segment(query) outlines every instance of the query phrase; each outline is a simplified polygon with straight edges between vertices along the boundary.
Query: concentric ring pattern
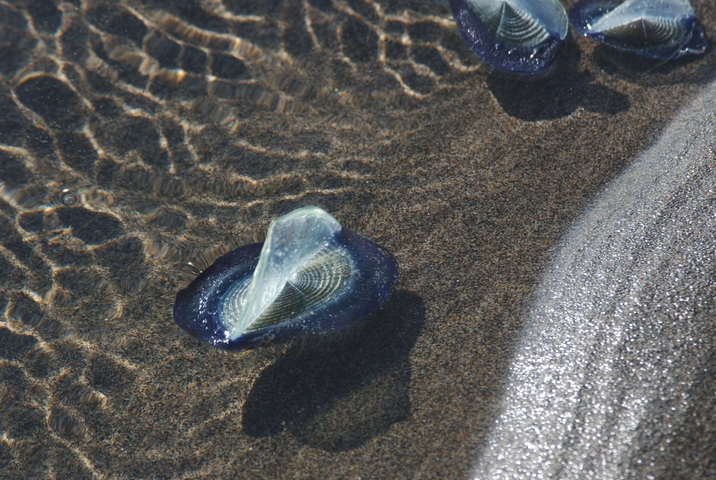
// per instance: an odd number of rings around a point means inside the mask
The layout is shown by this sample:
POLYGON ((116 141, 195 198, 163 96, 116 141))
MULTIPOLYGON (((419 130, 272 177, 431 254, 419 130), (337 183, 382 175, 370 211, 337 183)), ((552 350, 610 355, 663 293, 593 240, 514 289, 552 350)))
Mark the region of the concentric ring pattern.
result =
MULTIPOLYGON (((311 313, 317 307, 329 301, 336 301, 342 297, 354 282, 356 271, 351 259, 340 245, 330 244, 320 251, 287 282, 276 300, 247 327, 244 333, 251 333, 266 327, 277 325, 289 320, 297 320, 311 313)), ((221 318, 230 318, 238 316, 248 282, 243 282, 228 291, 222 303, 221 318)))

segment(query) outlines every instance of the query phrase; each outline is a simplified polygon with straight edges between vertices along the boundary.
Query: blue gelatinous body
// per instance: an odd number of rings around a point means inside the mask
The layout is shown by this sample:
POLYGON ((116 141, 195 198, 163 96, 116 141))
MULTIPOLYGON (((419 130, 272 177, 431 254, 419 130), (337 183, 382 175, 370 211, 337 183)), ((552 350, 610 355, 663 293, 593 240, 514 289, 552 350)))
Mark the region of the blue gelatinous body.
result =
POLYGON ((650 58, 662 60, 675 59, 687 54, 703 54, 708 45, 703 26, 697 18, 688 0, 580 0, 569 12, 570 21, 577 30, 584 35, 611 46, 650 58))
POLYGON ((328 333, 349 327, 378 310, 387 297, 398 276, 396 262, 389 253, 349 230, 341 227, 335 219, 318 207, 305 207, 277 219, 269 227, 266 242, 247 245, 219 258, 184 289, 178 292, 174 310, 175 321, 181 328, 205 341, 223 349, 236 350, 250 348, 258 344, 277 343, 301 336, 328 333))
POLYGON ((500 69, 526 73, 532 73, 543 69, 552 63, 568 30, 567 15, 559 0, 450 0, 450 4, 459 29, 464 39, 475 52, 488 63, 500 69))

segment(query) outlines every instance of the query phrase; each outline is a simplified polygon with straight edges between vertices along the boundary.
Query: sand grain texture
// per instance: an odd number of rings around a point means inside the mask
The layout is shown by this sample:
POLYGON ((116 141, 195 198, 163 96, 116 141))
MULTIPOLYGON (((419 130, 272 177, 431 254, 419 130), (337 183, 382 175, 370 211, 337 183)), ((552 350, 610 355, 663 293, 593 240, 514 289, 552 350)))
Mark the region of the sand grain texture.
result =
MULTIPOLYGON (((703 91, 716 65, 712 54, 649 71, 583 38, 569 37, 549 76, 525 79, 491 71, 462 44, 445 1, 323 1, 247 2, 241 0, 168 2, 131 0, 115 3, 86 2, 0 2, 0 312, 0 466, 6 478, 468 478, 489 444, 533 296, 565 233, 597 195, 657 140, 682 108, 703 91), (299 206, 320 205, 346 226, 394 252, 402 277, 382 311, 361 332, 320 349, 292 344, 235 354, 218 351, 187 336, 174 324, 171 313, 175 292, 188 281, 187 261, 201 267, 221 253, 258 238, 272 219, 299 206)), ((707 383, 688 409, 682 446, 660 460, 689 474, 715 474, 713 396, 707 383)), ((693 2, 709 33, 716 31, 713 2, 693 2)), ((622 466, 625 474, 674 471, 634 465, 638 451, 622 466)))

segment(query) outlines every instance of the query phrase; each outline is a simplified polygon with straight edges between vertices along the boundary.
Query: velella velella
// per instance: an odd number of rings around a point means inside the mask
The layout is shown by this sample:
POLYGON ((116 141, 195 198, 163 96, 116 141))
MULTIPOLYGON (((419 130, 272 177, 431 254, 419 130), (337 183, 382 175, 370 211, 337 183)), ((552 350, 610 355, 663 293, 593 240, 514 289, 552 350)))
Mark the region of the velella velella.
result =
POLYGON ((342 227, 334 217, 318 207, 303 207, 276 219, 269 226, 265 242, 250 244, 221 256, 186 287, 178 292, 174 310, 174 319, 182 329, 217 347, 230 350, 247 349, 259 344, 279 343, 297 337, 334 332, 351 326, 380 308, 397 279, 397 265, 391 254, 350 230, 342 227))
POLYGON ((544 69, 553 61, 568 30, 567 12, 558 0, 450 0, 452 11, 462 36, 474 52, 490 64, 501 69, 525 73, 532 73, 544 69))
POLYGON ((665 60, 675 59, 687 54, 699 54, 704 53, 708 45, 703 26, 698 19, 688 0, 580 0, 569 12, 570 21, 580 33, 610 46, 635 53, 652 59, 665 60))

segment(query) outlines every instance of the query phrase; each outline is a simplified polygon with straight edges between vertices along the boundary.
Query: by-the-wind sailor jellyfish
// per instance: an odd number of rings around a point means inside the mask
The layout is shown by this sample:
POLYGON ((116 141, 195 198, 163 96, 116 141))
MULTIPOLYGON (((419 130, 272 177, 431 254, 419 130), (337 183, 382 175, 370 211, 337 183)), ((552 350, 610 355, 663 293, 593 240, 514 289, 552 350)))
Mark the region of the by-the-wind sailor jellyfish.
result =
POLYGON ((450 4, 459 29, 464 39, 475 52, 488 63, 501 69, 526 73, 538 72, 552 63, 568 30, 567 14, 559 0, 450 0, 450 4))
POLYGON ((703 54, 708 45, 704 30, 688 0, 587 0, 580 0, 569 12, 570 21, 579 32, 605 44, 650 58, 662 60, 676 59, 686 54, 703 54))
POLYGON ((397 278, 397 264, 388 252, 340 225, 336 219, 319 207, 303 207, 277 219, 270 224, 265 242, 247 245, 220 257, 184 289, 178 292, 174 310, 175 321, 183 329, 205 341, 221 348, 234 350, 249 348, 258 344, 285 341, 295 337, 332 332, 351 326, 380 308, 397 278))

